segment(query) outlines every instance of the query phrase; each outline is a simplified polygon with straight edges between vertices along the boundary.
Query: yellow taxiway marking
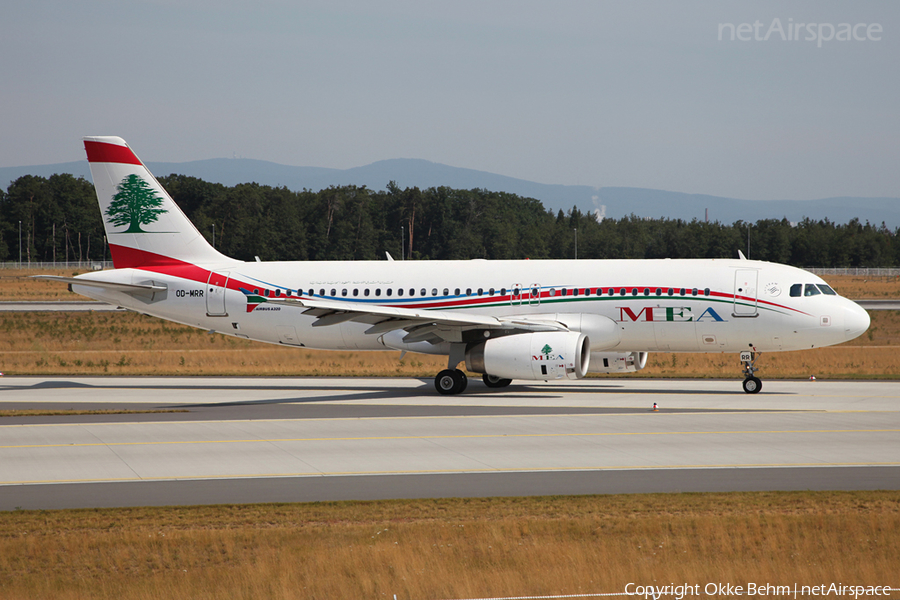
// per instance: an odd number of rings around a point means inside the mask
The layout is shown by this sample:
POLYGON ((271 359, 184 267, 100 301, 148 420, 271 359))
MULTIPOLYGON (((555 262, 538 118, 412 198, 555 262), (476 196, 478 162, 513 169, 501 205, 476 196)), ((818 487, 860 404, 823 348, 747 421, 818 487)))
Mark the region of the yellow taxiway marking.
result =
POLYGON ((363 471, 307 472, 214 475, 114 478, 0 481, 0 486, 9 485, 64 484, 85 483, 142 482, 163 481, 190 481, 271 478, 360 476, 391 475, 424 475, 494 473, 596 471, 655 470, 689 469, 764 468, 829 467, 900 466, 900 462, 848 462, 844 463, 751 463, 717 464, 653 465, 591 466, 540 468, 507 468, 424 470, 363 471))
POLYGON ((0 445, 0 449, 27 449, 67 447, 72 448, 91 447, 158 446, 171 445, 282 443, 313 442, 380 441, 428 440, 473 439, 551 438, 649 436, 701 435, 816 434, 851 433, 900 433, 900 429, 811 429, 809 430, 743 430, 721 431, 671 431, 649 432, 599 432, 577 433, 488 434, 440 435, 401 436, 328 437, 290 438, 267 438, 245 439, 153 441, 69 443, 7 445, 0 445))

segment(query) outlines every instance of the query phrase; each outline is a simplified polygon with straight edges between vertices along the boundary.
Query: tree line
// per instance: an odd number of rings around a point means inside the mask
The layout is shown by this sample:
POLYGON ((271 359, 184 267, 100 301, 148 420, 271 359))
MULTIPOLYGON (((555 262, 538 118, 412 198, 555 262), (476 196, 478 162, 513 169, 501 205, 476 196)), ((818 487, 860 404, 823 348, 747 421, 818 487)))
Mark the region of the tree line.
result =
MULTIPOLYGON (((750 258, 794 265, 823 267, 890 266, 900 265, 900 231, 853 220, 845 224, 807 219, 797 223, 774 219, 729 224, 677 219, 649 219, 633 216, 599 221, 575 208, 567 212, 546 211, 539 200, 484 189, 402 188, 392 181, 381 192, 358 186, 332 187, 318 191, 297 191, 249 183, 230 187, 177 174, 158 179, 204 236, 226 255, 243 260, 364 260, 384 260, 387 251, 396 259, 435 260, 483 258, 487 259, 560 258, 731 258, 750 244, 750 258)), ((0 192, 0 261, 18 261, 21 234, 22 261, 102 260, 108 258, 101 216, 91 182, 61 173, 47 178, 25 175, 0 192)))

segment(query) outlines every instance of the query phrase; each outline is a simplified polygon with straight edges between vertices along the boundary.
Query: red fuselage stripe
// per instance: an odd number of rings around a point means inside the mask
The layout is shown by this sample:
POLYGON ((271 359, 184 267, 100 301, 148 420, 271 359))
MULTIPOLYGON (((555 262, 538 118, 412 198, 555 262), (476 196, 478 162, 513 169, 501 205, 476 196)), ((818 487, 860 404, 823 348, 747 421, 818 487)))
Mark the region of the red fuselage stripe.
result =
MULTIPOLYGON (((209 281, 210 271, 192 264, 161 255, 127 247, 110 244, 115 268, 138 268, 144 270, 177 277, 205 284, 209 281)), ((501 302, 510 302, 512 298, 508 294, 504 296, 467 298, 456 300, 429 301, 412 304, 404 303, 394 304, 388 298, 384 298, 384 305, 405 308, 441 308, 474 307, 501 302)), ((702 295, 694 296, 646 296, 618 295, 612 297, 623 300, 659 300, 668 299, 701 300, 705 298, 714 297, 729 301, 736 299, 752 303, 756 301, 761 305, 766 305, 803 314, 809 314, 785 305, 759 299, 712 291, 708 297, 702 295)), ((588 298, 597 299, 604 297, 587 294, 574 295, 570 291, 566 296, 558 295, 552 297, 546 289, 540 292, 541 300, 588 298)), ((238 290, 242 287, 246 289, 265 289, 266 285, 252 284, 230 277, 227 283, 227 289, 238 290)), ((528 293, 523 293, 513 306, 529 306, 528 293)), ((620 286, 615 289, 636 289, 643 290, 643 287, 624 287, 620 286)), ((363 308, 367 303, 359 303, 363 308)))

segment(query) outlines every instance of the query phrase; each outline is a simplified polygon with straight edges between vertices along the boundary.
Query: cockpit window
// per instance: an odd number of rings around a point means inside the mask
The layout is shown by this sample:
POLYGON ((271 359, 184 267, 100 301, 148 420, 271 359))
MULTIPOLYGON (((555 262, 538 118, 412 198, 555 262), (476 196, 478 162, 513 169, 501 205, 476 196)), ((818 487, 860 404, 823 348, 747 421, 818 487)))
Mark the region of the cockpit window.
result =
POLYGON ((803 285, 798 283, 799 284, 793 284, 790 289, 790 297, 799 297, 802 295, 802 291, 803 285))
POLYGON ((829 286, 825 284, 817 284, 817 286, 822 293, 828 295, 837 295, 837 293, 829 286))
POLYGON ((821 293, 815 284, 805 284, 804 295, 808 297, 811 296, 820 295, 821 293))

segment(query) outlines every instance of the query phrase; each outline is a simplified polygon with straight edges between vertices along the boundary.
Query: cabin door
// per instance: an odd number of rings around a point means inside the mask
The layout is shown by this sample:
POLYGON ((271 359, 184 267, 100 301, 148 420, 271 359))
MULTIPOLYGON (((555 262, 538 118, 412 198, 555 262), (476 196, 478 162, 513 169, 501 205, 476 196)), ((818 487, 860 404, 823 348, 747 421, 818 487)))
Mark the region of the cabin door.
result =
POLYGON ((229 276, 229 272, 221 273, 210 272, 206 293, 207 316, 227 316, 225 304, 225 297, 229 276))
POLYGON ((758 308, 758 299, 757 295, 758 283, 758 271, 754 269, 739 269, 735 272, 733 314, 736 317, 753 317, 757 316, 758 308))

